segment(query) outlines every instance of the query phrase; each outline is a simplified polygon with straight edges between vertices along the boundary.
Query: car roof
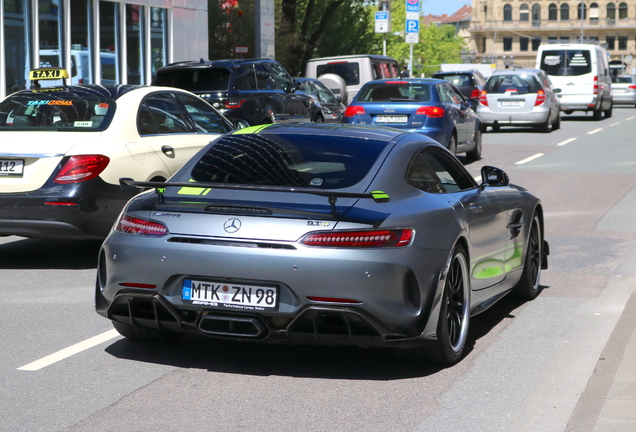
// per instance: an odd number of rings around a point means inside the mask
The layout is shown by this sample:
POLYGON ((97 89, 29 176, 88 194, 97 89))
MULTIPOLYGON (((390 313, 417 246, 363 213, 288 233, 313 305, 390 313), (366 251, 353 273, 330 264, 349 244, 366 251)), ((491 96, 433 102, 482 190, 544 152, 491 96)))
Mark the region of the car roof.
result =
POLYGON ((335 60, 344 60, 353 59, 368 58, 380 60, 385 60, 398 62, 394 58, 387 56, 372 54, 353 54, 355 55, 350 55, 336 56, 316 58, 308 60, 308 62, 326 61, 335 60))
POLYGON ((424 83, 428 84, 443 83, 448 82, 442 79, 432 78, 387 78, 385 79, 375 80, 365 83, 365 85, 369 84, 386 83, 424 83))
POLYGON ((234 132, 235 135, 255 133, 262 135, 272 134, 279 135, 315 135, 337 137, 353 137, 361 139, 370 139, 388 142, 405 133, 404 131, 389 127, 358 124, 339 124, 335 123, 329 124, 315 123, 304 123, 284 124, 280 123, 248 127, 234 132))
POLYGON ((477 74, 481 75, 481 72, 480 72, 476 70, 449 70, 447 71, 438 71, 433 74, 436 75, 457 74, 477 74))
POLYGON ((84 85, 71 85, 64 87, 43 87, 39 89, 29 89, 21 90, 10 95, 10 97, 23 96, 27 96, 32 97, 36 96, 40 97, 55 96, 74 96, 82 98, 90 97, 97 98, 105 98, 115 100, 128 93, 134 90, 146 88, 151 89, 151 86, 139 85, 95 85, 88 84, 84 85))
POLYGON ((248 64, 261 63, 278 63, 274 60, 265 58, 255 58, 251 59, 229 59, 207 60, 201 59, 198 61, 183 61, 172 63, 160 68, 159 70, 164 70, 186 68, 213 68, 218 67, 231 69, 232 68, 248 64))
POLYGON ((493 71, 493 72, 491 76, 498 75, 516 75, 529 74, 533 74, 537 75, 542 73, 543 71, 540 69, 500 69, 493 71))

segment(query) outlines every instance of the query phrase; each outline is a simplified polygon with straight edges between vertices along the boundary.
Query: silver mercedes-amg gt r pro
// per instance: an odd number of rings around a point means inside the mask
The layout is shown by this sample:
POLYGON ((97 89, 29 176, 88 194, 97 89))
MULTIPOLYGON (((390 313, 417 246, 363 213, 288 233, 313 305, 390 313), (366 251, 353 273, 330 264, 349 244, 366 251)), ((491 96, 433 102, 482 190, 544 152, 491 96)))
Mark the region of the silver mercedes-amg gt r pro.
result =
POLYGON ((438 143, 422 135, 373 126, 309 124, 291 125, 274 124, 247 128, 220 137, 203 149, 166 182, 141 182, 121 178, 121 186, 149 189, 129 201, 100 250, 96 286, 96 311, 111 320, 121 334, 132 339, 163 341, 178 338, 188 331, 218 338, 265 342, 356 345, 366 347, 392 347, 404 358, 450 365, 460 359, 466 343, 470 316, 481 313, 510 291, 527 300, 538 296, 541 270, 547 268, 548 245, 544 238, 542 202, 523 188, 509 184, 508 176, 496 167, 482 167, 482 182, 478 185, 459 161, 438 143))

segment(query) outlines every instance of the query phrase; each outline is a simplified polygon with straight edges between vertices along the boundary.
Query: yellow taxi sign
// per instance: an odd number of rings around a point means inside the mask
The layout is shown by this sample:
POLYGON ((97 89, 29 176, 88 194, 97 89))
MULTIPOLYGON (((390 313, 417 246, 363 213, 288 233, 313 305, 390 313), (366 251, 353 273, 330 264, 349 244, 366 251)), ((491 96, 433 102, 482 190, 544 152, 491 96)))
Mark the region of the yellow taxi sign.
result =
POLYGON ((38 68, 30 71, 29 80, 52 80, 67 79, 70 77, 66 69, 60 68, 38 68))

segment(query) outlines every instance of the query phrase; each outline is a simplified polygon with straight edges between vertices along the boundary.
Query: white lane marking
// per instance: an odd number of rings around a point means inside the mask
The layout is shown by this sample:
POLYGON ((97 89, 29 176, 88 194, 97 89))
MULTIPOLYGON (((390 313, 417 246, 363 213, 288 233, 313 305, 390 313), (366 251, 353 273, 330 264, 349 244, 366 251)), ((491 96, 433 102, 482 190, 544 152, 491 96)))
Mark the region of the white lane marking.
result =
POLYGON ((603 130, 602 128, 598 128, 594 130, 588 132, 587 134, 591 135, 603 130))
POLYGON ((540 157, 544 155, 544 153, 537 153, 537 154, 517 162, 515 164, 519 165, 524 164, 540 157))
POLYGON ((614 123, 609 125, 609 127, 612 127, 620 124, 620 122, 616 122, 614 123))
POLYGON ((629 117, 625 119, 627 120, 631 120, 635 118, 633 115, 632 117, 629 117))
POLYGON ((17 369, 19 370, 32 371, 36 371, 57 362, 67 358, 73 355, 88 349, 119 336, 119 333, 114 329, 113 329, 106 332, 66 348, 28 364, 17 369))
POLYGON ((557 146, 563 146, 576 140, 578 138, 569 138, 557 144, 557 146))

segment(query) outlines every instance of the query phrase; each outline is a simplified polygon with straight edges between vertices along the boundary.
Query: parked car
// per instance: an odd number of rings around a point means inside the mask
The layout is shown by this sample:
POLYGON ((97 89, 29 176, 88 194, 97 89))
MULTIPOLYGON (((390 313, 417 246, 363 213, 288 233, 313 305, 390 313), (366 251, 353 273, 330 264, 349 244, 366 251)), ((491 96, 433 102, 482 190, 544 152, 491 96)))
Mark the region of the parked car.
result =
POLYGON ((558 94, 562 90, 553 87, 546 73, 538 69, 520 69, 510 70, 506 69, 494 71, 487 81, 485 88, 480 95, 477 113, 485 130, 488 125, 497 131, 502 126, 531 126, 539 128, 543 132, 549 132, 560 128, 560 103, 558 94))
POLYGON ((364 84, 370 81, 387 78, 398 78, 400 74, 399 66, 395 59, 387 56, 365 54, 336 56, 310 59, 307 63, 304 77, 319 79, 337 96, 341 96, 343 103, 350 104, 353 99, 364 84))
POLYGON ((618 75, 612 85, 612 98, 615 105, 636 105, 636 76, 632 75, 618 75))
POLYGON ((282 65, 275 61, 267 59, 240 59, 242 60, 190 61, 174 63, 159 69, 153 83, 155 85, 181 88, 193 92, 208 102, 229 119, 242 119, 253 125, 286 122, 323 121, 321 107, 316 104, 314 99, 303 93, 297 92, 294 82, 282 65))
MULTIPOLYGON (((29 237, 106 237, 123 206, 134 194, 119 187, 119 177, 132 177, 138 180, 162 181, 170 177, 191 157, 213 139, 234 129, 233 125, 210 105, 192 93, 173 88, 132 85, 105 86, 99 85, 71 85, 60 87, 21 90, 5 98, 0 105, 0 236, 15 235, 29 237)), ((43 85, 46 74, 51 79, 68 79, 68 73, 61 69, 41 69, 36 87, 43 85)))
POLYGON ((433 74, 432 78, 447 80, 457 87, 465 98, 469 101, 472 108, 476 109, 479 99, 479 97, 484 88, 486 81, 482 74, 476 70, 460 71, 439 71, 433 74))
POLYGON ((99 252, 95 298, 96 311, 113 322, 114 327, 126 338, 157 341, 176 339, 189 332, 216 338, 275 343, 287 342, 393 348, 399 356, 449 365, 460 360, 467 340, 470 316, 482 312, 511 290, 525 300, 538 296, 541 271, 547 267, 548 246, 544 239, 543 209, 540 200, 521 187, 511 185, 505 172, 493 167, 482 167, 482 181, 479 185, 456 158, 434 140, 422 135, 392 128, 308 123, 299 125, 272 125, 250 128, 218 138, 166 182, 138 182, 122 179, 124 187, 153 188, 157 191, 137 195, 127 205, 99 252))
POLYGON ((339 97, 336 97, 320 80, 309 78, 294 78, 295 81, 299 90, 316 98, 318 105, 322 107, 324 121, 334 123, 342 123, 343 119, 343 115, 346 108, 339 97))
POLYGON ((608 61, 608 54, 605 48, 599 45, 591 44, 552 44, 540 45, 537 54, 535 67, 546 72, 556 87, 561 89, 561 110, 567 114, 577 111, 592 112, 595 120, 599 120, 603 117, 608 118, 612 116, 611 76, 608 61))
POLYGON ((345 123, 358 124, 367 124, 388 126, 412 132, 417 132, 430 137, 442 144, 454 154, 466 152, 468 160, 476 160, 481 157, 482 143, 482 132, 479 119, 457 88, 447 81, 437 79, 416 78, 412 79, 384 80, 372 81, 364 85, 345 112, 345 123))

